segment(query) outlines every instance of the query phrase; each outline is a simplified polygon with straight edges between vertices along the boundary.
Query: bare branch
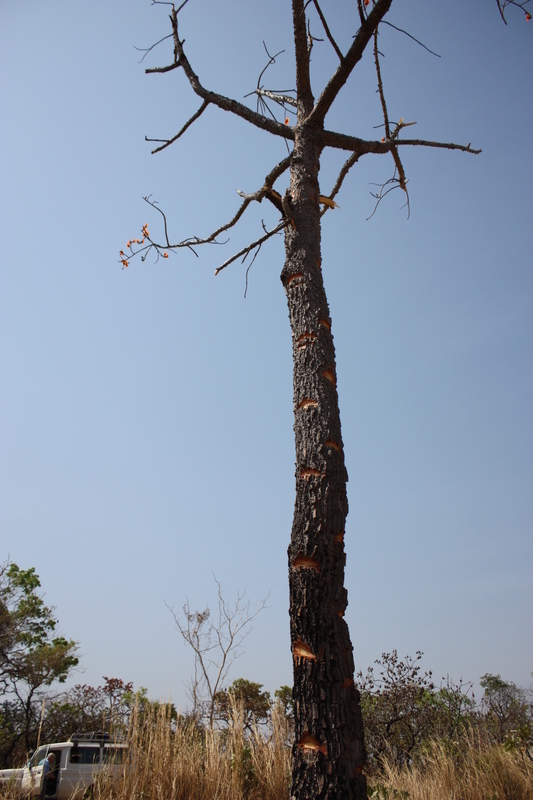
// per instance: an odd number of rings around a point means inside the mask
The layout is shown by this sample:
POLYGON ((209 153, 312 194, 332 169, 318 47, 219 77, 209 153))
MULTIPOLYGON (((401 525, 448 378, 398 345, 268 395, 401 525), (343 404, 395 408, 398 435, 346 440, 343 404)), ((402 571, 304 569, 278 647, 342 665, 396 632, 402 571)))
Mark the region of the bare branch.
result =
POLYGON ((162 215, 164 222, 164 227, 166 243, 166 247, 169 248, 170 246, 168 234, 168 228, 167 223, 166 216, 162 210, 158 207, 157 203, 151 201, 149 196, 143 198, 145 201, 162 215))
POLYGON ((147 68, 145 71, 146 74, 162 73, 166 73, 182 66, 179 62, 179 60, 169 65, 162 67, 147 68))
POLYGON ((263 116, 237 101, 206 89, 200 82, 198 77, 193 70, 183 50, 183 41, 180 40, 178 30, 178 20, 177 11, 173 10, 170 18, 172 23, 174 43, 175 62, 179 62, 194 92, 204 100, 224 110, 229 111, 257 127, 285 139, 294 139, 294 133, 283 124, 263 116))
POLYGON ((323 26, 328 39, 332 45, 340 61, 342 62, 344 58, 340 49, 337 45, 330 31, 325 18, 317 0, 313 0, 314 5, 316 9, 323 26))
POLYGON ((526 10, 526 6, 529 4, 530 0, 496 0, 498 7, 500 15, 505 24, 507 25, 507 21, 505 17, 505 10, 509 5, 514 6, 518 8, 524 12, 527 21, 530 21, 532 17, 530 12, 526 10))
POLYGON ((244 248, 226 261, 215 270, 215 276, 217 275, 230 264, 242 256, 247 256, 254 248, 259 247, 270 238, 284 229, 289 222, 289 219, 284 219, 278 226, 265 234, 264 236, 244 248))
MULTIPOLYGON (((141 254, 141 261, 145 260, 151 250, 155 249, 158 257, 168 258, 168 250, 174 250, 185 248, 190 250, 197 256, 195 247, 205 244, 225 244, 217 241, 217 237, 234 226, 240 219, 252 201, 262 202, 263 197, 268 196, 274 183, 288 168, 290 164, 290 156, 287 156, 268 173, 260 190, 250 194, 246 194, 238 189, 238 194, 242 197, 243 201, 233 218, 228 222, 218 228, 205 238, 196 237, 190 237, 174 244, 170 244, 166 216, 157 203, 151 200, 149 196, 143 198, 147 203, 161 214, 164 220, 165 244, 159 244, 150 237, 147 224, 142 227, 142 240, 132 239, 125 246, 130 251, 126 254, 121 250, 119 260, 123 267, 129 267, 129 259, 141 254), (141 245, 138 250, 133 249, 133 244, 141 245)), ((269 233, 264 237, 243 250, 218 269, 222 269, 234 260, 244 254, 247 250, 251 250, 261 244, 278 230, 269 233)))
POLYGON ((383 86, 379 59, 378 40, 378 27, 374 32, 374 57, 377 76, 378 90, 382 107, 385 129, 386 138, 390 139, 390 129, 388 113, 383 86))
POLYGON ((261 97, 265 96, 282 106, 289 105, 293 107, 297 107, 296 99, 286 95, 278 94, 268 90, 258 88, 249 94, 256 94, 261 97))
POLYGON ((386 20, 382 20, 382 24, 388 25, 390 27, 404 34, 410 38, 430 53, 437 57, 441 57, 440 55, 433 51, 425 45, 415 37, 403 29, 398 27, 390 22, 386 20))
MULTIPOLYGON (((374 32, 374 58, 375 62, 378 86, 378 90, 382 107, 385 129, 385 139, 393 141, 396 140, 403 125, 403 117, 396 126, 391 137, 390 125, 387 107, 384 92, 379 58, 378 39, 378 27, 374 32)), ((406 184, 407 184, 404 168, 395 145, 393 145, 391 151, 395 165, 395 171, 391 182, 396 180, 405 193, 407 197, 407 203, 409 208, 409 197, 406 184), (396 173, 399 177, 396 179, 396 173)), ((381 200, 380 194, 373 213, 375 213, 377 207, 381 200)))
MULTIPOLYGON (((358 161, 360 154, 356 152, 349 157, 344 164, 338 176, 332 191, 329 196, 332 200, 338 194, 343 182, 349 171, 355 164, 358 161)), ((321 212, 321 217, 328 210, 329 206, 325 205, 321 212)))
MULTIPOLYGON (((474 154, 480 154, 483 150, 471 148, 471 142, 466 146, 455 143, 448 143, 423 140, 399 140, 394 143, 398 146, 424 146, 428 147, 462 151, 474 154)), ((414 124, 413 122, 408 124, 414 124)))
POLYGON ((273 56, 271 56, 268 50, 264 41, 263 40, 263 45, 266 52, 269 58, 267 65, 263 69, 260 74, 258 79, 257 86, 258 90, 260 87, 260 83, 263 76, 267 70, 271 65, 275 63, 277 57, 285 52, 285 50, 280 51, 273 56))
MULTIPOLYGON (((185 124, 181 129, 175 136, 168 140, 164 140, 165 143, 159 147, 151 151, 152 155, 153 154, 157 153, 164 149, 170 145, 182 136, 185 132, 201 115, 209 105, 209 101, 204 101, 201 106, 198 110, 185 124)), ((146 137, 145 138, 146 141, 153 141, 146 137)))
POLYGON ((408 219, 410 215, 410 203, 408 191, 406 185, 405 175, 403 176, 404 186, 397 176, 397 172, 396 168, 393 177, 387 180, 387 181, 380 185, 380 189, 378 193, 371 193, 372 195, 377 201, 372 212, 368 218, 367 216, 367 221, 373 217, 376 212, 379 205, 384 198, 392 191, 397 188, 403 188, 407 198, 406 203, 408 210, 408 219))
POLYGON ((147 48, 139 48, 135 46, 133 48, 140 52, 145 52, 141 59, 139 63, 142 63, 148 54, 152 50, 168 38, 172 38, 172 34, 168 34, 168 35, 164 37, 155 43, 151 46, 147 48))
MULTIPOLYGON (((369 153, 380 154, 390 152, 394 146, 421 146, 459 150, 475 154, 482 153, 481 149, 472 149, 470 142, 467 146, 454 143, 448 143, 424 140, 393 140, 379 141, 365 140, 352 136, 336 132, 325 130, 322 135, 322 140, 323 146, 343 150, 357 152, 359 156, 369 153)), ((405 125, 414 123, 404 123, 404 127, 405 125)))

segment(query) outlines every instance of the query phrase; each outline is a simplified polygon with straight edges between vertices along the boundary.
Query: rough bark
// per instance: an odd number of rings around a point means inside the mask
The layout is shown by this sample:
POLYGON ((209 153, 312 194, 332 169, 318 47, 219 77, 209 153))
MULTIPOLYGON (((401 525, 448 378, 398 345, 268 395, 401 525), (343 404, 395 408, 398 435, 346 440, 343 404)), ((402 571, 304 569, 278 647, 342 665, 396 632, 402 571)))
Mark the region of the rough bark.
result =
POLYGON ((344 460, 335 372, 335 356, 330 318, 321 269, 318 169, 320 160, 321 130, 303 126, 298 129, 291 165, 290 206, 293 223, 286 228, 286 261, 281 277, 287 294, 294 360, 294 401, 296 456, 296 498, 289 557, 291 641, 294 667, 295 733, 292 798, 363 800, 366 796, 366 784, 362 771, 365 760, 363 727, 358 693, 353 682, 354 664, 348 628, 343 616, 348 601, 344 583, 344 530, 348 507, 346 491, 347 475, 344 460))

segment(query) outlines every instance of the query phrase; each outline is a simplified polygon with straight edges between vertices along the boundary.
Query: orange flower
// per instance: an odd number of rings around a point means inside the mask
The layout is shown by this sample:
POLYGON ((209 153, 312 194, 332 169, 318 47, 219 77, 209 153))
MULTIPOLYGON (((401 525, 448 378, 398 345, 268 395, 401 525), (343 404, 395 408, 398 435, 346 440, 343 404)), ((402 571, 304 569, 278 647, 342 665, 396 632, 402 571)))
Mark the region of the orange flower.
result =
POLYGON ((289 123, 289 119, 287 116, 284 121, 287 126, 289 123))
POLYGON ((127 248, 130 248, 131 244, 131 240, 127 242, 126 245, 127 248))
POLYGON ((370 0, 364 0, 364 5, 367 6, 370 4, 370 0))
POLYGON ((381 139, 382 144, 383 143, 385 142, 385 138, 383 136, 381 139))
POLYGON ((119 255, 124 256, 124 254, 125 256, 124 251, 120 250, 119 255))
POLYGON ((167 258, 169 257, 167 252, 164 252, 163 254, 163 258, 167 258))
POLYGON ((127 260, 126 259, 122 259, 121 262, 122 263, 124 267, 128 267, 129 264, 127 260))
POLYGON ((530 21, 532 18, 531 14, 528 11, 526 14, 526 21, 530 21))

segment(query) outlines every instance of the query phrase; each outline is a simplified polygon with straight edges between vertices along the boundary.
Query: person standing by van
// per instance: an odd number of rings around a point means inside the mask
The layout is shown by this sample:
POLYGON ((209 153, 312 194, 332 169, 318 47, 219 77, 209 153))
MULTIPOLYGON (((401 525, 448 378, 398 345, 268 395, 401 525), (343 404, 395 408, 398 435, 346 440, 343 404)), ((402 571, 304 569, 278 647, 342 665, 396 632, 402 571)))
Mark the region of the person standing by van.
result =
POLYGON ((56 758, 54 753, 49 753, 45 759, 43 766, 43 772, 42 785, 40 797, 40 800, 45 800, 46 792, 47 787, 52 778, 55 764, 55 758, 56 758))

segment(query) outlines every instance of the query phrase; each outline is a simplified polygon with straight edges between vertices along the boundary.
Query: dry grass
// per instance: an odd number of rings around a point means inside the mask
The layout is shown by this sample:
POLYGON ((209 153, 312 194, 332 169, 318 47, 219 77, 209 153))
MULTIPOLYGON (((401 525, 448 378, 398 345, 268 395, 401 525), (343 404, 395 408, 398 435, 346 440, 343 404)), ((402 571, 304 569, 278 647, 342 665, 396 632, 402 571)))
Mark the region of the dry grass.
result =
MULTIPOLYGON (((273 731, 269 738, 257 730, 245 737, 240 711, 235 708, 232 724, 226 732, 201 732, 192 725, 179 724, 175 731, 169 723, 167 708, 163 705, 156 712, 141 719, 134 717, 129 737, 133 768, 114 782, 102 780, 94 786, 94 800, 228 800, 289 800, 290 749, 287 745, 288 732, 283 717, 274 715, 273 731)), ((369 778, 369 796, 377 800, 514 800, 533 800, 533 763, 520 751, 509 752, 469 735, 457 746, 439 742, 433 743, 411 768, 398 769, 391 763, 384 762, 380 771, 369 778)), ((0 791, 0 800, 21 800, 21 795, 12 788, 4 787, 0 791)))
POLYGON ((451 748, 449 743, 436 742, 429 746, 423 758, 411 768, 398 769, 391 763, 384 763, 379 774, 369 781, 369 795, 377 800, 401 800, 407 797, 411 800, 533 800, 533 763, 526 754, 516 750, 508 752, 500 746, 490 745, 471 734, 464 737, 459 746, 451 748))
POLYGON ((159 710, 156 717, 146 719, 140 724, 134 719, 131 735, 131 748, 134 768, 113 785, 103 783, 95 787, 94 800, 161 800, 287 800, 289 793, 290 753, 284 743, 287 733, 282 717, 275 717, 272 735, 267 739, 259 730, 246 737, 243 729, 242 714, 234 708, 233 721, 227 732, 200 732, 192 725, 179 725, 176 731, 172 731, 164 705, 159 710))

